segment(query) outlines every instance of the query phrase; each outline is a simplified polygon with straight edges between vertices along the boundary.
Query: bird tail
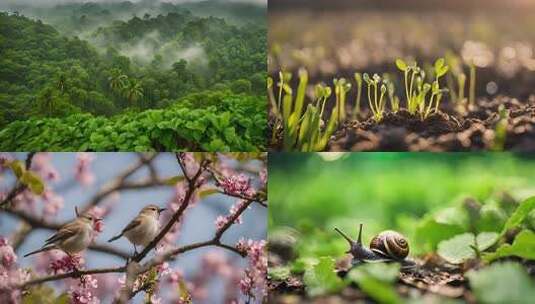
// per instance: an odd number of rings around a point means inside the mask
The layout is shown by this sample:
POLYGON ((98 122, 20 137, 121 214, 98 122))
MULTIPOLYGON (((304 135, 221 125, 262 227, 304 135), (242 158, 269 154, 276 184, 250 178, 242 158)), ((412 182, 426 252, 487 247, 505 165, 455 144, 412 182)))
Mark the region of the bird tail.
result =
POLYGON ((31 252, 24 255, 24 257, 28 257, 28 256, 36 254, 42 252, 58 248, 54 245, 50 246, 43 247, 37 250, 31 252))
POLYGON ((120 235, 115 236, 108 240, 108 242, 112 242, 120 238, 121 236, 122 238, 122 234, 118 234, 120 235))

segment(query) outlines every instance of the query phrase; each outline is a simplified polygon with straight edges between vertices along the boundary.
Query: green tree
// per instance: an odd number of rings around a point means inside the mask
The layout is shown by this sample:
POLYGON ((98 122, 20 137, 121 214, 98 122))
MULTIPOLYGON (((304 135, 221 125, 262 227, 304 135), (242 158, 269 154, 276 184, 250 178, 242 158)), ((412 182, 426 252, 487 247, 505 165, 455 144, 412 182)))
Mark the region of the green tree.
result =
POLYGON ((123 93, 130 105, 134 105, 143 98, 144 94, 143 89, 140 82, 135 79, 130 79, 125 82, 125 85, 123 89, 123 93))

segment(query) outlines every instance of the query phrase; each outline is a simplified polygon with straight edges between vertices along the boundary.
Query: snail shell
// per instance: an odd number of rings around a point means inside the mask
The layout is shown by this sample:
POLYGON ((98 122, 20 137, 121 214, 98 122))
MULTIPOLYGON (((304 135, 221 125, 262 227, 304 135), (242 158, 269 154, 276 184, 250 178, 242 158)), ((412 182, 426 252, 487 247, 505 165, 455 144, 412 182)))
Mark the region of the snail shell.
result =
POLYGON ((381 256, 397 260, 401 260, 407 257, 409 253, 409 245, 407 239, 401 234, 395 231, 387 230, 380 233, 371 240, 370 245, 370 249, 375 253, 381 256))

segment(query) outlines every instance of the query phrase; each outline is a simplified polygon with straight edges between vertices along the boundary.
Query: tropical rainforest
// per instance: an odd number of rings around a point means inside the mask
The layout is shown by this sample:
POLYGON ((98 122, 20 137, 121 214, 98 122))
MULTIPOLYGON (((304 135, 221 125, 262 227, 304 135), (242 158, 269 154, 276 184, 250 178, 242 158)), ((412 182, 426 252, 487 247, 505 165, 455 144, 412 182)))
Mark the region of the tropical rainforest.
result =
POLYGON ((249 2, 206 1, 181 3, 177 4, 145 0, 140 2, 96 2, 37 5, 20 3, 0 7, 0 150, 44 150, 51 151, 72 150, 107 151, 194 150, 241 151, 260 150, 264 148, 265 128, 267 124, 265 92, 266 56, 266 6, 249 2))

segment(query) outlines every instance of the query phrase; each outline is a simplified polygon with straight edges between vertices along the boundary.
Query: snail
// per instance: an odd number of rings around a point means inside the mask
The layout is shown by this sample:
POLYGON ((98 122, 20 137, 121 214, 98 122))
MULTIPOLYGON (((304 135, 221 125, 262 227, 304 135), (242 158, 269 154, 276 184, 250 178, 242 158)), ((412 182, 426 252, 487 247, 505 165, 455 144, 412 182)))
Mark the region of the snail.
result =
POLYGON ((356 241, 352 239, 336 227, 336 231, 349 242, 350 248, 348 252, 353 256, 353 262, 356 264, 366 262, 399 262, 404 267, 411 267, 415 266, 415 262, 407 259, 409 252, 409 245, 407 239, 401 234, 392 230, 386 230, 373 237, 368 248, 362 245, 362 230, 363 224, 360 224, 358 237, 356 241))

